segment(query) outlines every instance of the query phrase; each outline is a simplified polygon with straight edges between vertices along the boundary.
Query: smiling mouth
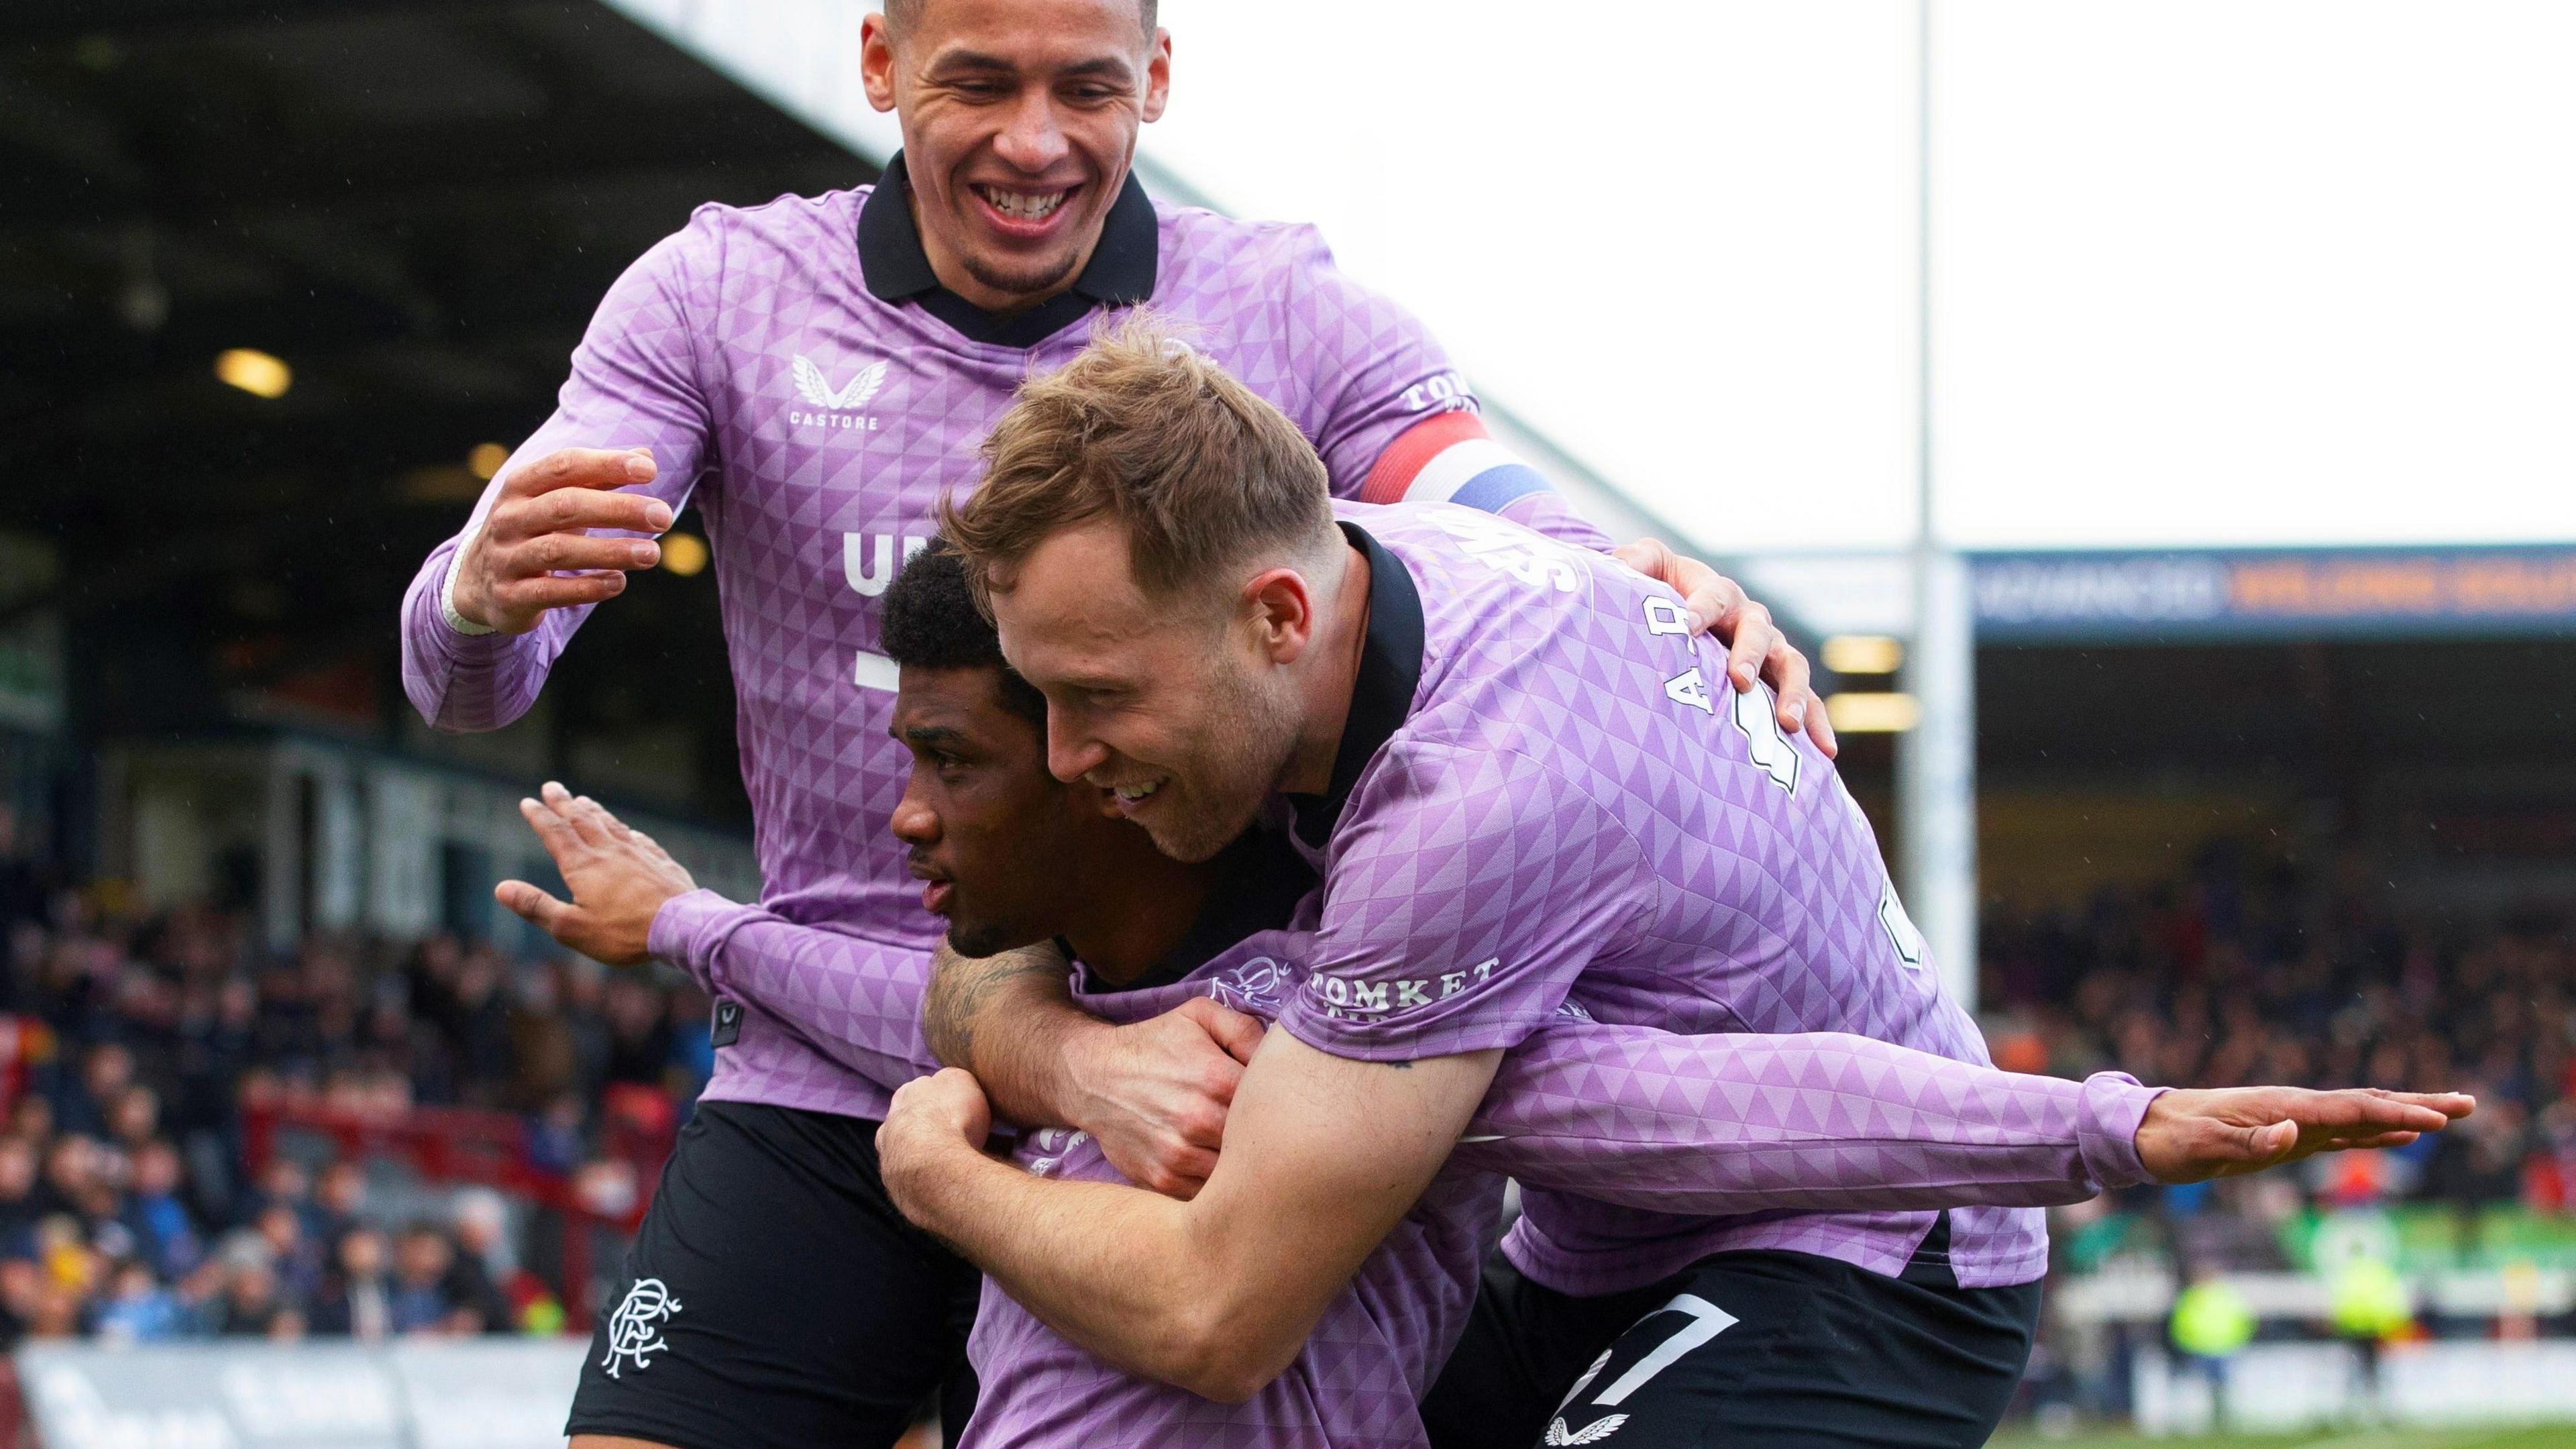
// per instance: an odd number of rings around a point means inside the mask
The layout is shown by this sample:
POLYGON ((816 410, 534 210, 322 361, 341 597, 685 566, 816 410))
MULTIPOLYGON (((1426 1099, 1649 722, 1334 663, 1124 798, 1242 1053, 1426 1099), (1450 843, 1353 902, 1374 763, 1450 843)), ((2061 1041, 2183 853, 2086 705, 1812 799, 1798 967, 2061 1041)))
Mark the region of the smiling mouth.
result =
POLYGON ((1063 207, 1077 188, 1071 187, 1039 191, 1009 189, 988 184, 976 183, 969 188, 992 209, 1006 219, 1022 223, 1035 223, 1045 221, 1063 207))
POLYGON ((1167 777, 1138 782, 1121 784, 1102 781, 1086 777, 1086 782, 1103 791, 1110 797, 1114 805, 1122 814, 1131 812, 1156 794, 1167 781, 1167 777))

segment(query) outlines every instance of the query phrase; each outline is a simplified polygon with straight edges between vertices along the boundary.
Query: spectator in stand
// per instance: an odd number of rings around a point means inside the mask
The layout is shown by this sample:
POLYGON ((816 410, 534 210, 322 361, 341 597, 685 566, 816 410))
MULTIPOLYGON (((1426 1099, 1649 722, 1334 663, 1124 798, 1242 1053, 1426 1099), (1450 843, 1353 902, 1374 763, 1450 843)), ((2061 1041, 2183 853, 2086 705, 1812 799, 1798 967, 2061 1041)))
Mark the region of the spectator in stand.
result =
POLYGON ((366 1173, 359 1161, 337 1158, 316 1174, 314 1191, 313 1236, 328 1252, 348 1233, 364 1224, 368 1197, 366 1173))
POLYGON ((304 1336, 305 1322, 299 1306, 284 1295, 266 1245, 256 1234, 245 1233, 229 1240, 220 1260, 219 1291, 209 1304, 208 1323, 216 1337, 258 1337, 291 1341, 304 1336))
POLYGON ((474 1107, 504 1106, 505 1086, 512 1072, 509 1004, 503 992, 504 970, 499 954, 487 947, 478 947, 467 953, 459 967, 447 1016, 460 1078, 459 1100, 474 1107))
POLYGON ((458 1195, 452 1228, 389 1233, 368 1202, 368 1165, 336 1161, 310 1176, 286 1147, 251 1174, 241 1108, 291 1102, 387 1121, 421 1103, 486 1105, 524 1113, 527 1160, 561 1175, 580 1200, 616 1211, 659 1164, 645 1159, 675 1115, 671 1092, 693 1093, 703 1076, 705 998, 647 975, 562 956, 534 963, 437 935, 406 943, 316 933, 285 954, 270 953, 248 917, 196 907, 131 918, 102 909, 114 893, 58 894, 0 817, 0 1011, 0 1101, 0 1347, 19 1338, 93 1331, 143 1343, 173 1336, 295 1335, 316 1321, 335 1333, 450 1332, 562 1323, 563 1308, 522 1264, 524 1214, 486 1190, 458 1195), (622 1086, 613 1124, 601 1094, 613 1079, 622 1086), (216 1249, 213 1225, 234 1227, 216 1249))
POLYGON ((316 1335, 348 1337, 367 1342, 383 1341, 395 1331, 394 1305, 397 1287, 387 1270, 387 1250, 384 1235, 373 1227, 355 1226, 338 1238, 335 1268, 314 1307, 311 1328, 316 1335))
POLYGON ((258 1212, 252 1228, 267 1251, 269 1267, 277 1280, 281 1294, 289 1302, 306 1303, 320 1292, 324 1266, 322 1248, 306 1229, 304 1216, 295 1204, 275 1199, 258 1212))
POLYGON ((471 1309, 461 1308, 448 1296, 447 1284, 454 1257, 451 1243, 433 1224, 416 1223, 403 1232, 396 1249, 395 1290, 392 1305, 392 1325, 397 1333, 437 1335, 479 1331, 471 1309))
POLYGON ((110 1119, 116 1104, 134 1084, 134 1058, 131 1050, 120 1044, 111 1042, 91 1048, 84 1062, 79 1086, 60 1093, 55 1103, 55 1124, 62 1133, 100 1140, 110 1137, 110 1119))
MULTIPOLYGON (((2452 1082, 2479 1095, 2480 1111, 2460 1132, 2315 1168, 2307 1179, 2320 1202, 2357 1207, 2410 1196, 2464 1205, 2517 1203, 2546 1210, 2568 1200, 2558 1141, 2576 1150, 2576 935, 2562 909, 2478 923, 2409 916, 2392 902, 2387 873, 2344 859, 2312 872, 2223 841, 2202 850, 2189 877, 2142 888, 2104 890, 2081 906, 1988 912, 1983 954, 1987 1001, 2007 1018, 1989 1035, 2067 1075, 2120 1066, 2149 1078, 2231 1085, 2257 1080, 2332 1087, 2364 1080, 2452 1082)), ((2184 1207, 2215 1198, 2183 1193, 2170 1201, 2184 1207)))
POLYGON ((107 1182, 100 1147, 88 1137, 68 1135, 56 1138, 47 1152, 45 1179, 39 1190, 47 1215, 63 1215, 85 1225, 116 1216, 116 1190, 107 1182))
MULTIPOLYGON (((134 1156, 132 1187, 124 1220, 136 1236, 143 1262, 165 1282, 176 1282, 195 1270, 204 1254, 195 1222, 180 1196, 183 1171, 178 1153, 167 1141, 147 1142, 134 1156)), ((0 1157, 5 1157, 8 1145, 0 1143, 0 1157)))
POLYGON ((150 1087, 138 1084, 128 1087, 116 1100, 108 1115, 108 1139, 122 1152, 130 1157, 159 1136, 161 1111, 159 1094, 150 1087))
POLYGON ((18 1338, 66 1338, 80 1331, 80 1300, 51 1279, 32 1257, 0 1260, 0 1308, 4 1308, 13 1343, 18 1338))
POLYGON ((114 1343, 158 1343, 183 1337, 191 1325, 175 1294, 165 1287, 150 1264, 139 1260, 126 1260, 113 1269, 108 1297, 98 1310, 96 1328, 99 1338, 114 1343))
POLYGON ((38 1159, 36 1147, 24 1136, 0 1137, 0 1255, 23 1256, 32 1253, 32 1233, 46 1206, 38 1183, 38 1159))
POLYGON ((487 1188, 468 1188, 456 1194, 451 1205, 454 1245, 453 1262, 444 1284, 447 1300, 474 1314, 480 1332, 506 1333, 515 1331, 519 1322, 516 1307, 503 1285, 515 1279, 516 1269, 508 1241, 508 1207, 499 1193, 487 1188))
POLYGON ((661 995, 654 990, 641 970, 616 972, 609 981, 604 1001, 611 1040, 604 1079, 610 1083, 632 1083, 659 1088, 666 1086, 673 1067, 672 1041, 661 995))

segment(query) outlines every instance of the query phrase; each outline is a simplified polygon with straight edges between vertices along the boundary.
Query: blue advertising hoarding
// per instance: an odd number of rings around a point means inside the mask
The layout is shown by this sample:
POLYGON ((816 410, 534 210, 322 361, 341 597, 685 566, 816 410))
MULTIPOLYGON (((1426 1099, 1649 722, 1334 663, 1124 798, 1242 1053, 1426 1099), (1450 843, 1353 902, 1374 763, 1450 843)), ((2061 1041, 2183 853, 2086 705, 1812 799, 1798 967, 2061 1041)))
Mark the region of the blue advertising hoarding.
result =
POLYGON ((1971 554, 1977 632, 1981 642, 2142 642, 2409 634, 2576 634, 2576 547, 2543 547, 2152 551, 1971 554))

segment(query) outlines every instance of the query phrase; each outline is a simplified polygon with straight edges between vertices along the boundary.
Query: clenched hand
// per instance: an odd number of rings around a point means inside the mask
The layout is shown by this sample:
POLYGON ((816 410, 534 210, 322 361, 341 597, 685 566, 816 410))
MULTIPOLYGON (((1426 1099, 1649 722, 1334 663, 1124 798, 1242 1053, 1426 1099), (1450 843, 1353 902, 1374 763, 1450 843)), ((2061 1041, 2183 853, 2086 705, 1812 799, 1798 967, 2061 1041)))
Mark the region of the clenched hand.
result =
POLYGON ((1111 1164, 1137 1185, 1183 1200, 1193 1198, 1214 1169, 1234 1091, 1264 1032, 1259 1021, 1201 996, 1149 1020, 1085 1034, 1068 1043, 1068 1074, 1080 1097, 1072 1124, 1094 1136, 1111 1164))

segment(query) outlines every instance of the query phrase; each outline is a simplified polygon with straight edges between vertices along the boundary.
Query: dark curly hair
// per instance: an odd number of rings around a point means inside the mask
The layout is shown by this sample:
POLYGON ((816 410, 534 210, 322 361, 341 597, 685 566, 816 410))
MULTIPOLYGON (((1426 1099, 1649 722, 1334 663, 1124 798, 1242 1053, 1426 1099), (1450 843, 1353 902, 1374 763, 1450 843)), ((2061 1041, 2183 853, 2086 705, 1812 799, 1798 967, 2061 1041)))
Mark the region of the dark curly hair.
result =
POLYGON ((1008 665, 1000 649, 997 627, 977 608, 960 555, 943 540, 936 539, 906 562, 887 589, 881 639, 883 651, 899 665, 931 669, 982 668, 997 672, 996 693, 1006 708, 1043 728, 1045 717, 1044 697, 1008 665))

